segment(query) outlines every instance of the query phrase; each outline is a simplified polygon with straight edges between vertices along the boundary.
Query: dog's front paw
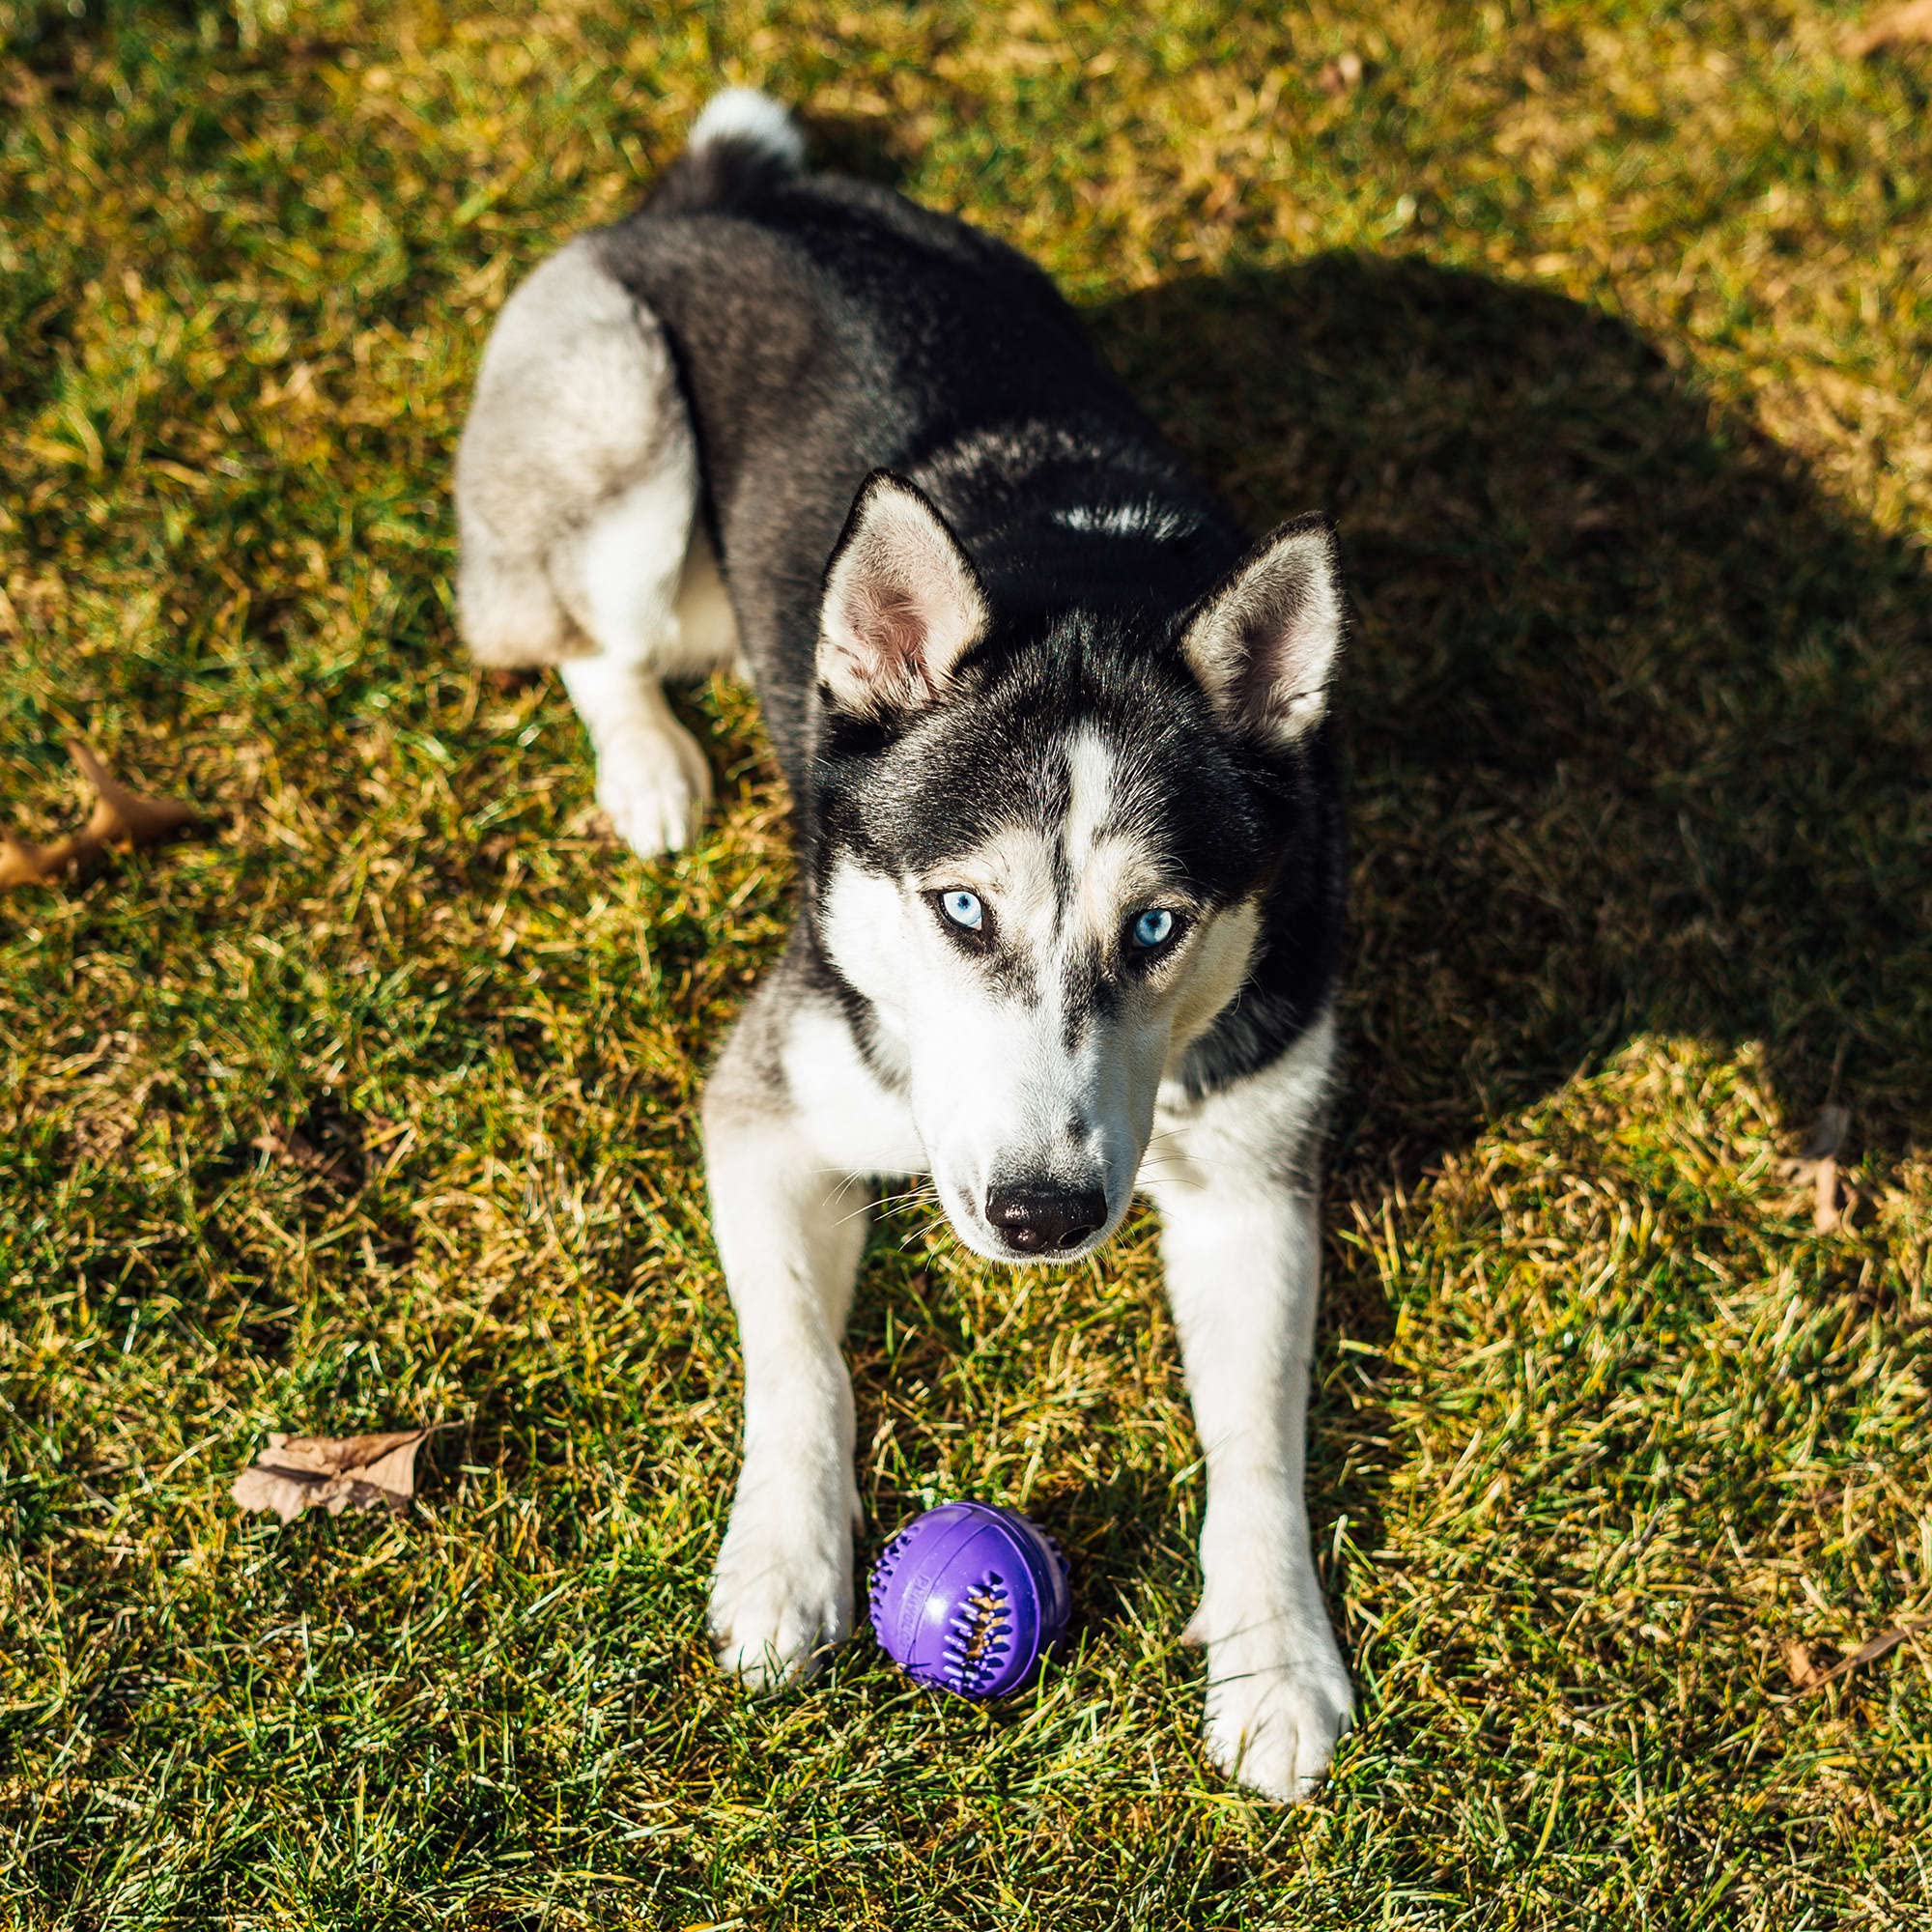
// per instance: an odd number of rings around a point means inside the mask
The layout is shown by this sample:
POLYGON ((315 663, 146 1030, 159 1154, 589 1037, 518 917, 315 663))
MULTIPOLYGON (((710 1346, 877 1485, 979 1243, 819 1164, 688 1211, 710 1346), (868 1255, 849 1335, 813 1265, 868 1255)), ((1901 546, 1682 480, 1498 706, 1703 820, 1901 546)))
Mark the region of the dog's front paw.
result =
POLYGON ((833 1510, 775 1510, 767 1502, 734 1508, 710 1596, 709 1621, 719 1662, 753 1689, 770 1689, 810 1675, 851 1629, 853 1593, 852 1545, 848 1512, 842 1498, 833 1510))
POLYGON ((710 774, 699 746, 679 726, 657 732, 636 734, 612 742, 601 750, 598 762, 597 800, 618 836, 639 856, 647 858, 683 848, 696 837, 711 791, 710 774))
POLYGON ((1280 1803, 1298 1803, 1312 1795, 1327 1769, 1336 1744, 1352 1720, 1352 1694, 1347 1673, 1325 1630, 1305 1655, 1287 1659, 1236 1637, 1209 1647, 1205 1739, 1209 1757, 1225 1775, 1280 1803))

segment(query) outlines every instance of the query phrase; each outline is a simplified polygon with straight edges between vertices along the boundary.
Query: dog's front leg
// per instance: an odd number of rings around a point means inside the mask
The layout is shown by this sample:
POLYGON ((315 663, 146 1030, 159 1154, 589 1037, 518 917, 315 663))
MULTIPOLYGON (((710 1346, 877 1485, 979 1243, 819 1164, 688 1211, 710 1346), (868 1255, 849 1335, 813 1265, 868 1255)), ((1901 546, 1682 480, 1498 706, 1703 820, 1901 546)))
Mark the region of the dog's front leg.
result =
POLYGON ((728 1046, 705 1097, 705 1140, 714 1231, 740 1332, 746 1387, 744 1462, 711 1594, 710 1620, 721 1662, 752 1685, 766 1688, 808 1673, 851 1628, 852 1541, 859 1507, 853 1477, 854 1400, 839 1343, 868 1221, 865 1186, 827 1169, 793 1107, 774 1050, 775 1002, 755 1003, 728 1046))
POLYGON ((1222 1770, 1275 1799, 1292 1802, 1307 1796, 1319 1781, 1351 1712, 1350 1686, 1332 1634, 1314 1565, 1303 1491, 1305 1423, 1320 1260, 1318 1210, 1311 1192, 1294 1181, 1269 1180, 1238 1162, 1193 1167, 1177 1159, 1176 1172, 1152 1190, 1163 1216, 1163 1259, 1208 1473, 1207 1509, 1201 1543, 1205 1591, 1189 1634, 1206 1643, 1208 1656, 1207 1747, 1222 1770))

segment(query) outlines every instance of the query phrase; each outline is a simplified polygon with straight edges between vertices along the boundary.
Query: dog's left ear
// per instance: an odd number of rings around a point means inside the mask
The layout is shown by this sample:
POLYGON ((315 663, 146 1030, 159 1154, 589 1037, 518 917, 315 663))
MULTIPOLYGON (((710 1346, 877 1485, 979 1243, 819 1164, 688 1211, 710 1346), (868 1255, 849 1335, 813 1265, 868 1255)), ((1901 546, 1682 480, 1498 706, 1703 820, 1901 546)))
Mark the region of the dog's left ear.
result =
POLYGON ((1345 606, 1334 529, 1327 518, 1316 514, 1286 523, 1260 542, 1185 620, 1181 640, 1182 656, 1219 711, 1231 724, 1284 745, 1298 739, 1321 720, 1344 631, 1345 606))
POLYGON ((944 691, 955 665, 985 629, 989 611, 976 570, 937 508, 916 486, 888 470, 874 470, 863 486, 827 568, 817 655, 817 675, 837 705, 860 713, 911 709, 935 700, 944 691))

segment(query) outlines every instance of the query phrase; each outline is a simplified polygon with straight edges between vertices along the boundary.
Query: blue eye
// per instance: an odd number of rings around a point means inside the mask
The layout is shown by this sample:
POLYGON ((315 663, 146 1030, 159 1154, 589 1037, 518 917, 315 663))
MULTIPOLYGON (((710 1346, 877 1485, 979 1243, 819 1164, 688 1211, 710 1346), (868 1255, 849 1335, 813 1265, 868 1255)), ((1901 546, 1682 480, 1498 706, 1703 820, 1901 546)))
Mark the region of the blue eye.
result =
POLYGON ((978 930, 982 923, 982 907, 980 898, 973 893, 963 890, 952 890, 941 895, 941 906, 947 918, 958 926, 971 930, 978 930))
POLYGON ((1168 909, 1156 908, 1144 911, 1136 918, 1132 929, 1134 944, 1147 950, 1157 947, 1166 941, 1174 930, 1175 917, 1168 909))

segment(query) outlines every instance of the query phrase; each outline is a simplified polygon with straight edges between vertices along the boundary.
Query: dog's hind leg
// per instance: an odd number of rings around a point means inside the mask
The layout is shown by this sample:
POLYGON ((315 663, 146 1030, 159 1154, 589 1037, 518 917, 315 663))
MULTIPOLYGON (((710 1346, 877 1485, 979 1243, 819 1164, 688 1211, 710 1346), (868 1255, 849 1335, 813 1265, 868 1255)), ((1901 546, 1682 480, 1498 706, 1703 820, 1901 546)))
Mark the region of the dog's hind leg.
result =
POLYGON ((644 856, 687 844, 710 794, 710 776, 700 748, 672 716, 662 690, 666 676, 697 676, 733 659, 737 640, 699 516, 700 483, 695 437, 661 325, 604 267, 593 237, 571 242, 515 290, 487 345, 455 471, 460 536, 459 622, 474 655, 488 665, 555 665, 591 738, 598 764, 598 797, 620 836, 644 856))

